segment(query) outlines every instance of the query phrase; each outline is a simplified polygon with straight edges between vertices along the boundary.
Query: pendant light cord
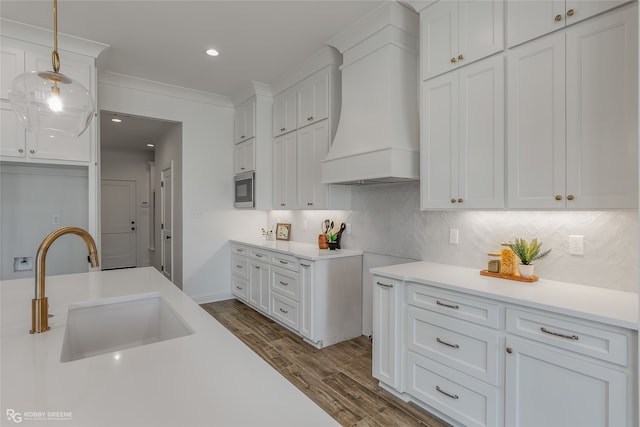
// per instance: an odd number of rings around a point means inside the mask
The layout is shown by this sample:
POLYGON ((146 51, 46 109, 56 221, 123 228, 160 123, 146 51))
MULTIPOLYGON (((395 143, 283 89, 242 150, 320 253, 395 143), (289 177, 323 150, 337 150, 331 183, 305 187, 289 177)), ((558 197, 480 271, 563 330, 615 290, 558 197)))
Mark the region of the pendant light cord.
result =
POLYGON ((54 21, 53 25, 54 39, 54 49, 52 53, 52 64, 54 72, 58 73, 60 68, 60 60, 58 52, 58 43, 57 20, 57 0, 53 0, 53 13, 54 21))

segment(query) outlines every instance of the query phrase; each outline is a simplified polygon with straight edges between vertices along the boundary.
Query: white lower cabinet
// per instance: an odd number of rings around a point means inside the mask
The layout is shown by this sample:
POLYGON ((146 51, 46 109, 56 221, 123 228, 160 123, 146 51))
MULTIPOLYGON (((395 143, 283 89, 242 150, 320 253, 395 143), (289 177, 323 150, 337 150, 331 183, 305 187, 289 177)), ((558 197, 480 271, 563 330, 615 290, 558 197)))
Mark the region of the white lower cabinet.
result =
POLYGON ((631 427, 637 424, 637 332, 605 321, 595 321, 588 311, 566 316, 563 309, 553 312, 542 310, 537 302, 530 305, 526 291, 522 299, 514 298, 512 290, 504 290, 510 296, 504 298, 499 294, 486 298, 459 288, 398 280, 397 265, 392 277, 380 275, 381 268, 373 271, 374 303, 373 375, 383 387, 421 406, 455 426, 476 427, 581 427, 590 426, 631 427))
POLYGON ((342 250, 342 256, 332 255, 330 259, 322 254, 315 245, 295 243, 305 253, 313 252, 319 255, 310 259, 297 257, 295 252, 287 253, 265 249, 262 245, 256 247, 233 242, 232 246, 232 295, 301 336, 311 345, 320 348, 360 336, 362 332, 362 253, 353 251, 342 250), (249 291, 243 292, 243 287, 249 291))

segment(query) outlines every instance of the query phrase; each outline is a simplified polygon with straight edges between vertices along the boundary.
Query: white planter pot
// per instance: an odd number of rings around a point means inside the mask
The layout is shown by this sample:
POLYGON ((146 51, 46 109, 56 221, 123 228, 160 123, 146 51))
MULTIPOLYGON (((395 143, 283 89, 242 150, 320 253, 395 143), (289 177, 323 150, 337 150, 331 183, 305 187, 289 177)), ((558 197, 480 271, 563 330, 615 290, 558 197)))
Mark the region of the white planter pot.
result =
POLYGON ((527 265, 521 264, 519 264, 519 268, 520 276, 524 278, 530 278, 533 276, 534 270, 534 265, 532 264, 527 265))

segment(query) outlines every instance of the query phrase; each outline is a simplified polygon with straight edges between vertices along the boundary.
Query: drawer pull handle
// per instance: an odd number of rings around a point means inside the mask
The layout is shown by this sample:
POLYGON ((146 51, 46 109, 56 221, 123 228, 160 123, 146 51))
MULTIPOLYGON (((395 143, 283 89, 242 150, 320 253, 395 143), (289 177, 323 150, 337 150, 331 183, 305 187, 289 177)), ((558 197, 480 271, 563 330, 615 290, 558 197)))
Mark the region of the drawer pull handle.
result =
POLYGON ((241 249, 236 249, 237 252, 242 252, 245 250, 241 249))
POLYGON ((255 256, 259 258, 262 258, 264 256, 260 254, 256 254, 255 256))
POLYGON ((439 300, 436 300, 436 304, 442 306, 453 309, 459 309, 459 306, 457 305, 450 304, 444 303, 439 300))
POLYGON ((388 288, 393 288, 393 285, 391 284, 387 284, 377 281, 376 283, 381 286, 388 288))
POLYGON ((306 268, 310 267, 310 265, 302 263, 300 263, 301 266, 306 268))
POLYGON ((241 290, 244 288, 237 286, 236 285, 236 289, 241 290))
POLYGON ((457 344, 452 344, 443 340, 438 337, 436 339, 437 342, 445 345, 450 347, 458 349, 459 347, 459 345, 457 344))
POLYGON ((244 268, 240 265, 236 265, 236 268, 240 268, 238 269, 244 268))
POLYGON ((286 314, 288 313, 288 311, 281 308, 278 309, 283 313, 286 314))
POLYGON ((279 261, 281 264, 288 265, 288 262, 286 261, 281 260, 279 261))
POLYGON ((437 385, 435 387, 437 391, 453 399, 459 399, 459 396, 456 394, 451 394, 443 390, 437 385))
POLYGON ((541 332, 552 335, 567 339, 573 340, 577 340, 580 338, 576 335, 568 335, 552 331, 549 330, 544 327, 540 327, 541 332))
POLYGON ((288 283, 281 281, 279 283, 284 286, 288 286, 288 283))

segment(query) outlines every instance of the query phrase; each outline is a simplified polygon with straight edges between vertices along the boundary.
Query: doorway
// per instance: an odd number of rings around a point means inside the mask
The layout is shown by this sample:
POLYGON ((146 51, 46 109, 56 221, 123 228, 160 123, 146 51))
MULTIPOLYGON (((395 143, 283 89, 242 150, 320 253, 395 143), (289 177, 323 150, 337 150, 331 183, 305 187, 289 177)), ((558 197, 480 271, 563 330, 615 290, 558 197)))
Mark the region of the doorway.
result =
POLYGON ((101 225, 102 253, 102 269, 137 267, 137 226, 136 203, 136 182, 132 180, 120 180, 102 179, 101 184, 101 204, 102 208, 101 225))

